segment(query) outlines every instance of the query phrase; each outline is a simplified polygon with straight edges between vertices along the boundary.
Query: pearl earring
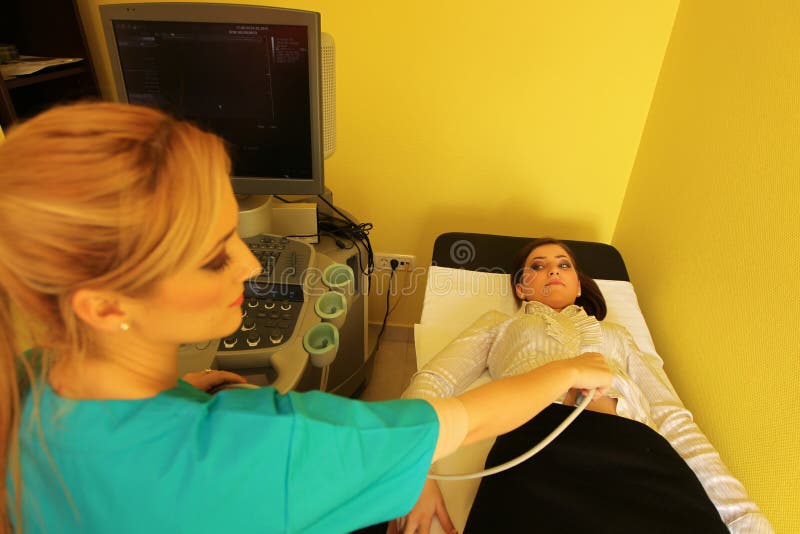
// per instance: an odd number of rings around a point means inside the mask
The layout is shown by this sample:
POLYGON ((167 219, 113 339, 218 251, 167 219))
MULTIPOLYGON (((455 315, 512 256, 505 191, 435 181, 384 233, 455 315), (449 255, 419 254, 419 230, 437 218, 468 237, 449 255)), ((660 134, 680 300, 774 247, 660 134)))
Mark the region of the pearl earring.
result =
POLYGON ((126 332, 130 329, 130 324, 126 322, 122 322, 119 326, 119 327, 121 331, 126 332))

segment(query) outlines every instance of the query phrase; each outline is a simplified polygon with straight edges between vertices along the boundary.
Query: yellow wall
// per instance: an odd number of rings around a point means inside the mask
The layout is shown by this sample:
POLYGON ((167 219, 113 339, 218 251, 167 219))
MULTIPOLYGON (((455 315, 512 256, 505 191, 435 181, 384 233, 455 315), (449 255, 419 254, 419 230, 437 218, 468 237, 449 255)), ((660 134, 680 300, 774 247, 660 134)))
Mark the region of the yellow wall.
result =
MULTIPOLYGON (((610 241, 633 162, 679 0, 541 2, 517 1, 492 4, 460 0, 409 0, 404 2, 285 0, 260 3, 319 11, 324 30, 336 39, 338 150, 326 163, 326 179, 337 204, 361 220, 375 224, 371 237, 374 251, 416 254, 419 265, 428 265, 435 235, 454 230, 527 235, 553 234, 578 239, 610 241)), ((95 0, 78 0, 88 38, 99 63, 98 73, 105 92, 111 83, 95 0)), ((409 325, 419 319, 421 292, 403 298, 389 322, 409 325)), ((385 308, 384 295, 372 294, 369 319, 380 322, 385 308)))
POLYGON ((673 383, 705 432, 772 522, 777 532, 797 532, 800 524, 800 442, 797 438, 800 414, 796 399, 800 377, 800 337, 796 313, 800 298, 800 217, 796 203, 800 195, 800 61, 800 4, 792 0, 753 3, 745 2, 682 0, 613 241, 626 259, 647 319, 673 383))

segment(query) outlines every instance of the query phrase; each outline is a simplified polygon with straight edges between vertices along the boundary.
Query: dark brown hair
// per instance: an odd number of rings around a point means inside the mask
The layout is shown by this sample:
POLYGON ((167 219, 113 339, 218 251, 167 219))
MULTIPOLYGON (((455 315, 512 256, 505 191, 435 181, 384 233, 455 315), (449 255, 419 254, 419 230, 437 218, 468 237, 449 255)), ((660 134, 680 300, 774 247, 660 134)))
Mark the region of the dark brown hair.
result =
POLYGON ((577 297, 575 304, 582 307, 588 315, 594 315, 598 321, 604 319, 607 313, 605 300, 599 288, 594 280, 580 270, 572 250, 562 242, 554 238, 544 237, 529 242, 519 250, 513 264, 513 270, 511 274, 512 291, 517 302, 522 302, 516 291, 516 285, 521 282, 525 267, 526 261, 531 252, 539 246, 551 244, 557 245, 563 248, 569 256, 578 275, 581 288, 581 295, 577 297))

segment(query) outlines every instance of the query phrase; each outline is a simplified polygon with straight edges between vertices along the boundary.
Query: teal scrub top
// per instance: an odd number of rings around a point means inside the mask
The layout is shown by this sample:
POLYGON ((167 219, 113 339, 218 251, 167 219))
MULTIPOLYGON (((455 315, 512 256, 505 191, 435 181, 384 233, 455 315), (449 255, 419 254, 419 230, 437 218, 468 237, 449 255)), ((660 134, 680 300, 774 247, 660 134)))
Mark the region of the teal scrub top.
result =
POLYGON ((432 407, 425 401, 394 401, 368 403, 318 392, 279 394, 272 388, 223 391, 213 397, 180 380, 177 387, 143 400, 69 400, 59 397, 48 385, 42 388, 40 411, 45 448, 32 420, 33 403, 30 395, 26 398, 20 435, 23 476, 23 526, 26 532, 204 533, 235 532, 345 532, 406 514, 416 501, 428 471, 438 435, 438 420, 432 407))

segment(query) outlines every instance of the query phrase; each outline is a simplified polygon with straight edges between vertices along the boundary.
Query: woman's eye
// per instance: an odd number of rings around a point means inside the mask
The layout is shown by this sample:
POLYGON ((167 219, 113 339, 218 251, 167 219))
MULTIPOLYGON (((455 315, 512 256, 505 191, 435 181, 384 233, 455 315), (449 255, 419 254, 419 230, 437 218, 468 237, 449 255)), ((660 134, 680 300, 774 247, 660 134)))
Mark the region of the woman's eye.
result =
POLYGON ((203 269, 215 272, 220 271, 226 267, 227 267, 230 261, 230 257, 227 253, 223 252, 210 261, 210 262, 203 266, 203 269))
POLYGON ((529 268, 534 271, 538 271, 543 269, 545 267, 541 264, 534 264, 529 267, 529 268))
POLYGON ((565 269, 569 269, 571 268, 571 264, 567 262, 562 262, 559 266, 560 268, 565 269))

